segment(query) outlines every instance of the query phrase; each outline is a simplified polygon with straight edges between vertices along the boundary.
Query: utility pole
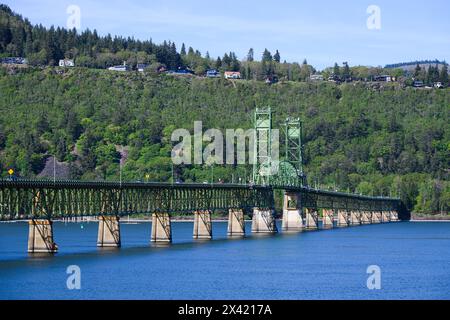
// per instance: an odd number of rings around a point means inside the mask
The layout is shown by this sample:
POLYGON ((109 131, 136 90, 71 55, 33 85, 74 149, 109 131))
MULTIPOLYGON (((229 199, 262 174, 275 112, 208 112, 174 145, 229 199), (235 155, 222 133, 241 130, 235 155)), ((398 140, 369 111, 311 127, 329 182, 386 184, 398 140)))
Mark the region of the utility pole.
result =
POLYGON ((56 182, 56 156, 53 156, 53 181, 55 185, 56 182))
POLYGON ((119 163, 119 175, 120 183, 120 187, 122 187, 122 161, 120 158, 119 163))

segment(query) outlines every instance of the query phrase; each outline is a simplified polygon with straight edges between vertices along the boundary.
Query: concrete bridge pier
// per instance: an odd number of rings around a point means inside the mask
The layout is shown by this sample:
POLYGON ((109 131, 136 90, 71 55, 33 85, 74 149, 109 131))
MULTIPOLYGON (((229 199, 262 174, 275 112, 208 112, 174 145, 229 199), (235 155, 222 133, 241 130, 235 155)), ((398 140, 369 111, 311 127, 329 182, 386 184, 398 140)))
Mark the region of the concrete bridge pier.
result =
POLYGON ((33 219, 29 221, 28 249, 28 253, 52 253, 57 252, 58 248, 56 244, 53 239, 52 221, 44 219, 38 220, 33 219))
POLYGON ((362 212, 353 210, 353 211, 350 212, 350 225, 354 226, 362 224, 361 223, 361 213, 362 212))
POLYGON ((382 222, 390 222, 390 212, 388 211, 382 211, 382 222))
POLYGON ((381 223, 381 212, 377 211, 373 211, 372 214, 372 223, 381 223))
POLYGON ((264 208, 253 208, 252 227, 252 233, 277 233, 277 228, 273 210, 264 208))
POLYGON ((374 220, 374 211, 367 211, 367 216, 370 224, 375 223, 373 222, 374 220))
POLYGON ((348 212, 345 210, 338 210, 338 215, 337 226, 340 227, 348 227, 349 225, 349 219, 348 212))
POLYGON ((370 224, 371 222, 370 212, 366 211, 362 211, 361 216, 361 224, 370 224))
POLYGON ((98 220, 99 222, 98 234, 97 245, 99 247, 121 247, 120 227, 119 220, 121 219, 117 216, 99 216, 98 220))
POLYGON ((200 211, 196 211, 194 214, 194 220, 193 237, 194 239, 203 240, 211 240, 212 238, 212 228, 211 215, 211 211, 207 210, 202 210, 200 211))
POLYGON ((227 235, 230 237, 244 237, 245 235, 245 226, 244 213, 243 209, 229 209, 228 228, 227 235))
POLYGON ((323 209, 322 228, 325 229, 333 228, 334 210, 332 209, 323 209))
POLYGON ((152 218, 151 241, 151 242, 158 243, 172 243, 171 221, 169 213, 152 213, 152 218))
POLYGON ((316 209, 312 209, 306 208, 305 211, 305 229, 308 230, 317 230, 318 228, 318 212, 316 209))
POLYGON ((397 211, 390 211, 390 220, 391 222, 395 222, 399 221, 398 216, 398 215, 397 211))
POLYGON ((302 231, 303 225, 303 221, 301 211, 299 204, 299 198, 298 194, 285 193, 283 203, 282 232, 298 232, 302 231))

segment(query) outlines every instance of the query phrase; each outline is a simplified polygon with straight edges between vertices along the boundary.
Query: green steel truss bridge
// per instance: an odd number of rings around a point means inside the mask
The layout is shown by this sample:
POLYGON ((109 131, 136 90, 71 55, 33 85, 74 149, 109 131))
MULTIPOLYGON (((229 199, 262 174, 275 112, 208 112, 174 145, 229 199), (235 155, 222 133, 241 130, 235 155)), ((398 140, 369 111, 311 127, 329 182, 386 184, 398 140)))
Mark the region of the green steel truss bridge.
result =
POLYGON ((50 220, 74 217, 101 216, 123 216, 137 214, 151 215, 156 213, 173 214, 188 214, 199 211, 230 210, 237 209, 250 212, 256 208, 263 210, 274 210, 274 190, 284 190, 285 194, 296 194, 296 207, 314 210, 322 209, 333 210, 383 212, 394 211, 398 213, 400 219, 408 219, 409 214, 404 205, 399 199, 365 196, 311 189, 307 185, 302 166, 302 125, 300 119, 287 119, 284 126, 285 140, 285 157, 281 162, 272 158, 272 112, 270 108, 256 109, 254 120, 255 130, 255 142, 253 176, 253 185, 235 184, 207 184, 120 182, 103 182, 28 180, 0 180, 0 221, 45 219, 50 220), (275 174, 268 174, 275 164, 278 169, 275 174))
POLYGON ((187 214, 203 210, 226 210, 234 208, 251 212, 252 208, 274 209, 274 191, 279 189, 298 194, 301 208, 319 209, 323 208, 340 210, 397 211, 400 216, 405 210, 403 203, 398 199, 364 196, 335 192, 317 190, 299 186, 265 186, 229 184, 140 183, 61 181, 33 180, 0 180, 0 221, 42 219, 54 220, 64 218, 94 216, 124 216, 136 214, 142 214, 151 215, 152 213, 187 214))

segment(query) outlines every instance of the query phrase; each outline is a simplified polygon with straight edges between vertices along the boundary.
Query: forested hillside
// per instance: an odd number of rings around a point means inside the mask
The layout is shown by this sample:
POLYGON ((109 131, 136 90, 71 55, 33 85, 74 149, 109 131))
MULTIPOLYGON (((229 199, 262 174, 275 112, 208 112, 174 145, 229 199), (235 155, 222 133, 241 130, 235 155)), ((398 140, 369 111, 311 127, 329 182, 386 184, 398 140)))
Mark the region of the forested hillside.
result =
MULTIPOLYGON (((66 167, 65 178, 119 180, 119 159, 123 161, 123 180, 170 181, 172 169, 170 155, 171 148, 170 135, 175 128, 193 129, 193 121, 203 120, 203 129, 251 128, 254 108, 271 105, 275 113, 275 127, 280 127, 287 116, 300 116, 304 122, 305 168, 310 185, 367 194, 400 196, 409 207, 419 212, 437 213, 450 210, 450 186, 448 179, 450 152, 450 91, 403 88, 394 83, 380 88, 357 83, 347 84, 283 82, 270 86, 258 81, 229 81, 222 79, 184 78, 136 73, 117 73, 101 70, 78 68, 67 70, 61 75, 54 68, 36 69, 32 68, 20 69, 10 74, 6 68, 0 68, 0 156, 2 176, 6 177, 8 168, 14 168, 19 177, 34 177, 39 175, 52 155, 56 155, 59 167, 66 167)), ((176 180, 201 182, 220 179, 226 182, 250 179, 251 167, 216 166, 212 168, 205 166, 174 166, 174 175, 176 180)))

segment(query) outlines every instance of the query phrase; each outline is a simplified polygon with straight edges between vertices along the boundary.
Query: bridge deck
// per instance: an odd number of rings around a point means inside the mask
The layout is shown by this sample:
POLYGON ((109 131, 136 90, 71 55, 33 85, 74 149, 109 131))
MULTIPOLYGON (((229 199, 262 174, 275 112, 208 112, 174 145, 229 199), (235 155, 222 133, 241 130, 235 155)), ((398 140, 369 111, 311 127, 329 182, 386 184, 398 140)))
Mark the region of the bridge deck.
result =
POLYGON ((150 214, 155 212, 178 213, 191 213, 198 210, 224 210, 232 208, 241 208, 247 210, 254 208, 274 208, 274 189, 281 189, 287 192, 300 194, 300 203, 301 207, 355 210, 398 210, 403 206, 399 199, 371 197, 312 189, 303 187, 281 186, 263 186, 235 184, 212 184, 133 182, 99 182, 60 180, 55 181, 43 180, 0 180, 0 220, 56 219, 67 217, 74 217, 108 215, 150 214))

